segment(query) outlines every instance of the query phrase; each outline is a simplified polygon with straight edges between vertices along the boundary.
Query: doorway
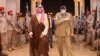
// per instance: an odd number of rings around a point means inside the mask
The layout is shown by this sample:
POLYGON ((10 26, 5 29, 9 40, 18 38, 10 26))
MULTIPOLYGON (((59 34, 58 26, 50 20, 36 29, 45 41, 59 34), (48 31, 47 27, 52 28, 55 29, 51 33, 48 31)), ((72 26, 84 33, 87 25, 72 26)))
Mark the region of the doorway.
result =
POLYGON ((42 3, 45 9, 46 13, 51 12, 55 13, 59 12, 60 6, 62 5, 66 5, 67 9, 67 11, 73 14, 74 16, 74 0, 43 0, 43 2, 42 3))
POLYGON ((31 0, 21 0, 21 4, 20 2, 21 6, 20 4, 20 10, 24 17, 26 14, 27 8, 26 7, 28 4, 28 10, 30 14, 31 12, 31 0))
POLYGON ((85 0, 85 13, 87 10, 90 11, 90 7, 91 9, 90 4, 90 0, 85 0))

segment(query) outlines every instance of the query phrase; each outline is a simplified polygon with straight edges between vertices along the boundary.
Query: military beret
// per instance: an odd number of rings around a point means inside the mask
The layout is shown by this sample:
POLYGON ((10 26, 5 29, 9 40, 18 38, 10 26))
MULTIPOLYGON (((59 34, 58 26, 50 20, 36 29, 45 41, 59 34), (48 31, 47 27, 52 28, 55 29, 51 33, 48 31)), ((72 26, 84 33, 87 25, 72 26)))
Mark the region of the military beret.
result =
POLYGON ((66 6, 64 5, 59 8, 61 9, 66 9, 66 6))
POLYGON ((9 9, 8 14, 12 14, 11 15, 14 13, 12 12, 14 11, 10 10, 9 9))
POLYGON ((4 7, 0 7, 0 11, 4 10, 4 7))

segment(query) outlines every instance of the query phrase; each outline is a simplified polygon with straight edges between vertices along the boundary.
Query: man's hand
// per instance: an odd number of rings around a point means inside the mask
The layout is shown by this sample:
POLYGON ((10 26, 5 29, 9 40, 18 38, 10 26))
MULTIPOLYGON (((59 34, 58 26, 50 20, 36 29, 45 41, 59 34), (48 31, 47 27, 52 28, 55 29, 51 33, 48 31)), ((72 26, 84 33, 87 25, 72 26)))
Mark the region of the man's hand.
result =
POLYGON ((42 34, 41 33, 40 38, 42 38, 46 35, 42 34))
POLYGON ((19 33, 21 31, 19 29, 15 27, 15 31, 19 33))
POLYGON ((71 36, 72 38, 74 35, 74 33, 72 33, 71 36))
POLYGON ((67 17, 65 20, 69 20, 71 19, 67 17))
POLYGON ((29 34, 30 39, 31 38, 33 37, 33 33, 31 31, 29 34))

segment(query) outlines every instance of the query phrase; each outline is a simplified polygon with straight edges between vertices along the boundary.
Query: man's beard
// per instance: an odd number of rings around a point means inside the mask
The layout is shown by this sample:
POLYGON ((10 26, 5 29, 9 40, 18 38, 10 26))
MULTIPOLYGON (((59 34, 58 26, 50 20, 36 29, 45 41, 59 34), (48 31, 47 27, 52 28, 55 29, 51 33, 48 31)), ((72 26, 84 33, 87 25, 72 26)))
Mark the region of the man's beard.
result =
POLYGON ((42 11, 37 11, 38 14, 42 14, 44 12, 42 11))
POLYGON ((1 14, 4 14, 4 12, 1 12, 1 14))
POLYGON ((38 14, 42 14, 43 12, 43 10, 42 9, 38 9, 37 12, 38 14))

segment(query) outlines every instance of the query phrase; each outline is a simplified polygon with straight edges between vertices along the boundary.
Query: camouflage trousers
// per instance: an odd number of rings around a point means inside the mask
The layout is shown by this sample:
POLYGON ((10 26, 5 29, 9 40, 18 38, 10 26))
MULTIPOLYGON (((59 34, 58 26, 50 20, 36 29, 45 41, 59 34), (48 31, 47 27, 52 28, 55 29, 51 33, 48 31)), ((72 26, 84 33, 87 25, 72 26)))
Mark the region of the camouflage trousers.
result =
POLYGON ((95 48, 99 47, 100 49, 100 39, 98 39, 94 41, 93 46, 95 48))
POLYGON ((96 34, 96 39, 93 44, 94 49, 95 48, 99 47, 100 49, 100 29, 97 29, 96 34))
POLYGON ((28 29, 26 29, 25 34, 25 42, 29 42, 29 33, 28 29))
POLYGON ((15 48, 19 46, 20 46, 20 34, 14 30, 10 30, 12 31, 8 31, 8 48, 15 48))
POLYGON ((1 39, 2 51, 5 51, 7 48, 8 41, 7 32, 3 33, 1 33, 1 39))
POLYGON ((93 30, 94 31, 87 32, 87 38, 86 41, 88 45, 89 43, 92 44, 93 44, 93 43, 95 40, 95 31, 93 30))

